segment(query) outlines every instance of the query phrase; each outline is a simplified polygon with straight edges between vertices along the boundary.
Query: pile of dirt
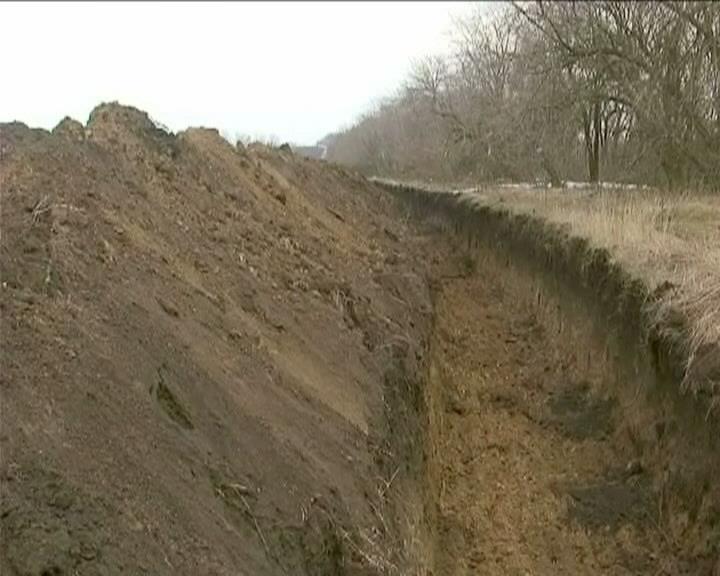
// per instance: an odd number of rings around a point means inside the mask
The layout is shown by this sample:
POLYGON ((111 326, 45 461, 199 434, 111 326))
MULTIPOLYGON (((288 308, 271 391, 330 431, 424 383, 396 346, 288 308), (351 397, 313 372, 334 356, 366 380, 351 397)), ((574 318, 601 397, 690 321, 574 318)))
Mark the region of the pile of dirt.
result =
POLYGON ((350 172, 274 150, 234 148, 213 130, 194 129, 175 135, 161 129, 144 112, 110 103, 94 109, 86 126, 67 118, 51 133, 15 124, 0 125, 1 230, 0 275, 2 426, 0 437, 2 495, 0 568, 3 574, 377 574, 417 566, 421 560, 422 510, 411 484, 422 471, 418 399, 431 320, 431 304, 425 277, 426 246, 401 219, 391 197, 350 172))

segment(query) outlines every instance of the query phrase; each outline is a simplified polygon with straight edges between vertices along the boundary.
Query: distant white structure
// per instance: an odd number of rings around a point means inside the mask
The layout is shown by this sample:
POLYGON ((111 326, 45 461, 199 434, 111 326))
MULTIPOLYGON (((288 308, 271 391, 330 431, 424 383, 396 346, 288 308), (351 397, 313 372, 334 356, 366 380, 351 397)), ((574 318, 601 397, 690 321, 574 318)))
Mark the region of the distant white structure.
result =
POLYGON ((325 160, 327 156, 328 147, 324 144, 318 144, 313 146, 300 146, 292 145, 291 147, 294 153, 298 154, 302 156, 310 158, 317 159, 325 160))

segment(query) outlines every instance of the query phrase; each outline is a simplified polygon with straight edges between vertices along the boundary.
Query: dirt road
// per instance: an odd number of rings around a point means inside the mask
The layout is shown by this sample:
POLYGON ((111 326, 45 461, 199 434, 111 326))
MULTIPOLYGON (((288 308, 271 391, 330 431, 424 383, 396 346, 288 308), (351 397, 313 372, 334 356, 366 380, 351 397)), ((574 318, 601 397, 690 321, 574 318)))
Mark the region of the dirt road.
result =
POLYGON ((436 393, 434 424, 430 433, 434 451, 434 481, 437 494, 437 543, 434 572, 442 576, 472 574, 501 575, 579 575, 698 574, 677 560, 656 522, 659 511, 653 500, 648 479, 639 462, 625 461, 614 446, 613 433, 617 417, 614 403, 591 394, 591 384, 577 377, 578 350, 562 349, 557 339, 513 289, 511 277, 502 284, 491 270, 480 267, 473 275, 443 280, 436 291, 436 329, 433 337, 429 385, 436 393))

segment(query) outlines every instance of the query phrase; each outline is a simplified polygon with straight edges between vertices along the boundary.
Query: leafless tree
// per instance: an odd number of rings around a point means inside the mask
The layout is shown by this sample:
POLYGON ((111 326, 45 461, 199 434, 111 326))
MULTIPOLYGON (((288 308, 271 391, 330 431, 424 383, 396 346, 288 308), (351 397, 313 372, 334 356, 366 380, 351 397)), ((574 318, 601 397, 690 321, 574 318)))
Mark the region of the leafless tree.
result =
POLYGON ((366 149, 352 161, 371 170, 421 173, 489 180, 546 177, 554 183, 570 178, 585 178, 594 182, 608 178, 657 184, 660 173, 671 187, 696 185, 720 188, 720 4, 709 2, 516 2, 495 14, 478 12, 457 23, 451 55, 419 60, 400 94, 338 138, 330 156, 339 157, 342 146, 349 151, 353 139, 372 143, 372 148, 383 151, 381 155, 366 149))

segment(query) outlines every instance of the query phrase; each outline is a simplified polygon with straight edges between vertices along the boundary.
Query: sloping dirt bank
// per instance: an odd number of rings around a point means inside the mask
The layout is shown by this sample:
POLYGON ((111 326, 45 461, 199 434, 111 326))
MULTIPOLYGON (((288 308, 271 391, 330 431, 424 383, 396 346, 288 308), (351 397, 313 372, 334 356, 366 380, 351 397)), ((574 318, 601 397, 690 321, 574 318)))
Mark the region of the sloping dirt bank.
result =
POLYGON ((0 126, 1 288, 0 572, 4 575, 149 574, 314 574, 381 574, 414 570, 422 563, 422 503, 413 487, 422 470, 419 420, 411 400, 419 398, 432 312, 423 263, 424 241, 396 217, 391 197, 353 174, 278 150, 234 148, 213 130, 193 129, 173 136, 136 109, 102 104, 85 125, 66 119, 51 133, 13 124, 0 126))
POLYGON ((535 219, 475 205, 466 197, 390 185, 389 190, 404 201, 410 212, 456 244, 454 253, 465 261, 466 274, 436 274, 435 319, 426 396, 429 418, 427 433, 430 512, 436 532, 435 569, 439 574, 715 574, 717 567, 719 519, 717 429, 701 399, 679 394, 683 363, 672 344, 673 331, 648 331, 644 317, 645 287, 612 264, 608 255, 535 219))

